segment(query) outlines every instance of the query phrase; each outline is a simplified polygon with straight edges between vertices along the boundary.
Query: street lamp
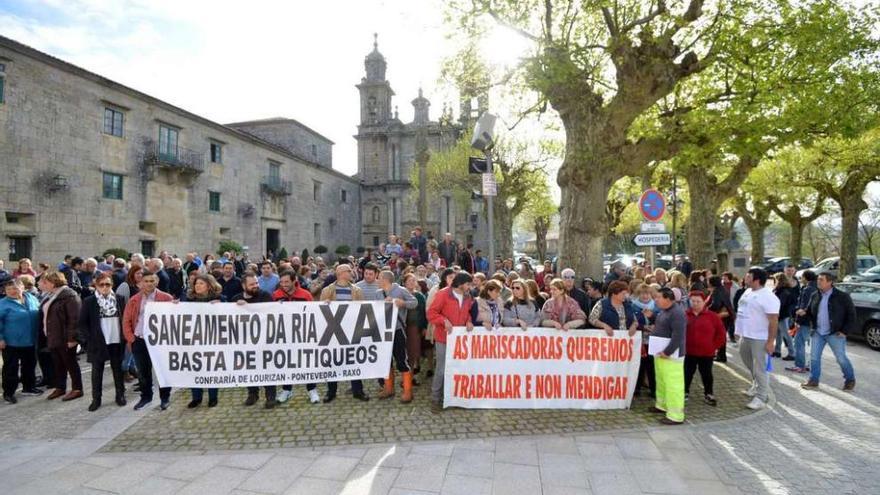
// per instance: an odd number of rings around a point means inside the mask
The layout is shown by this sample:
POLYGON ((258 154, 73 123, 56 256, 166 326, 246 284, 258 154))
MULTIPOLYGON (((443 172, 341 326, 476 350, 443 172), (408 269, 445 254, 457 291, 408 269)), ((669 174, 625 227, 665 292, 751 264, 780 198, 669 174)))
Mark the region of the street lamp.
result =
MULTIPOLYGON (((488 174, 494 180, 493 172, 494 168, 492 160, 492 150, 494 146, 494 129, 496 118, 493 114, 486 112, 481 115, 477 121, 471 143, 472 148, 483 152, 486 158, 487 163, 486 172, 484 176, 488 174)), ((483 192, 487 199, 488 234, 489 238, 489 257, 490 263, 494 263, 495 259, 494 232, 494 210, 493 203, 494 191, 483 190, 483 192)))

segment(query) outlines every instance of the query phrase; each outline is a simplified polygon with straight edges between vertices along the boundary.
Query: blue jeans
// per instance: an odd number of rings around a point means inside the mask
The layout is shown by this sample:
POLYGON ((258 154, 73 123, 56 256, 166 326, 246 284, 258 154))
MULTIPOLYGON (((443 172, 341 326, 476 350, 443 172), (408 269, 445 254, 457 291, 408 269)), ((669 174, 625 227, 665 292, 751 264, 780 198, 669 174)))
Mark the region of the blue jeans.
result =
POLYGON ((810 335, 811 329, 809 325, 799 325, 798 330, 794 338, 794 355, 795 359, 794 366, 801 368, 806 368, 806 344, 810 339, 810 335))
POLYGON ((821 374, 821 358, 826 342, 831 349, 843 373, 845 381, 849 382, 855 380, 854 371, 852 365, 846 355, 846 337, 833 334, 827 335, 822 335, 814 331, 811 336, 812 347, 811 352, 811 369, 810 380, 818 384, 821 374))
POLYGON ((784 341, 788 355, 793 354, 792 345, 792 338, 788 332, 790 321, 789 317, 779 320, 778 329, 775 344, 775 353, 781 353, 782 344, 784 341))

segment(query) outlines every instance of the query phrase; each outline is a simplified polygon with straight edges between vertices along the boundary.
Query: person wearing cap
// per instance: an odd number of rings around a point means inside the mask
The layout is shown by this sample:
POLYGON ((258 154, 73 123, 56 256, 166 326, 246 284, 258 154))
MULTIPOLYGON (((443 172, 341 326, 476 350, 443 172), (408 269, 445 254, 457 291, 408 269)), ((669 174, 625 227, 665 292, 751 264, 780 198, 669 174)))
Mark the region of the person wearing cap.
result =
POLYGON ((717 406, 717 401, 714 396, 712 369, 716 352, 726 343, 726 330, 720 316, 706 306, 708 297, 703 291, 696 290, 690 293, 690 307, 686 312, 687 319, 686 348, 686 354, 684 362, 685 384, 685 398, 689 396, 690 386, 695 373, 699 368, 704 390, 704 401, 711 406, 717 406))
POLYGON ((22 386, 22 395, 38 395, 43 393, 36 386, 35 374, 36 360, 35 344, 39 318, 39 302, 36 297, 26 292, 20 280, 14 279, 5 273, 0 275, 0 286, 4 292, 5 297, 0 300, 0 350, 3 360, 2 375, 4 400, 12 404, 16 403, 15 393, 20 379, 22 386))
POLYGON ((655 302, 660 311, 656 317, 654 328, 650 338, 659 337, 669 339, 668 345, 660 352, 654 356, 656 384, 655 405, 650 411, 666 414, 661 420, 662 424, 673 425, 682 424, 685 418, 684 409, 684 360, 681 356, 685 351, 686 330, 687 320, 683 307, 675 302, 675 295, 670 288, 662 288, 658 293, 655 302), (674 357, 677 353, 680 357, 674 357))
POLYGON ((443 412, 443 398, 447 335, 453 332, 453 328, 457 326, 464 326, 467 331, 472 331, 473 327, 470 311, 473 301, 469 294, 472 281, 472 276, 464 272, 460 272, 454 276, 449 286, 438 291, 430 303, 427 314, 428 320, 434 327, 435 357, 435 367, 432 388, 432 413, 438 414, 443 412))
POLYGON ((586 315, 591 311, 590 301, 586 292, 575 284, 577 278, 574 270, 570 268, 567 268, 561 271, 561 276, 567 294, 577 302, 582 312, 586 315))
POLYGON ((607 285, 614 281, 618 280, 624 277, 626 273, 626 267, 623 262, 618 260, 611 264, 609 270, 604 279, 604 283, 607 285))

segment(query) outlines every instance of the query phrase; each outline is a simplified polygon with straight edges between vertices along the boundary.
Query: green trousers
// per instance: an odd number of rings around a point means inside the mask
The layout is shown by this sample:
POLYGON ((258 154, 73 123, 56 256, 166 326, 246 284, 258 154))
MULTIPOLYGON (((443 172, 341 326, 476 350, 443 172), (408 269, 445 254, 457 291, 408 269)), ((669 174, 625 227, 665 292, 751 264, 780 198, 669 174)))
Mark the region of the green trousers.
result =
POLYGON ((672 421, 683 422, 685 418, 684 409, 685 404, 684 377, 684 366, 683 359, 654 358, 656 381, 656 407, 666 412, 666 417, 672 421))

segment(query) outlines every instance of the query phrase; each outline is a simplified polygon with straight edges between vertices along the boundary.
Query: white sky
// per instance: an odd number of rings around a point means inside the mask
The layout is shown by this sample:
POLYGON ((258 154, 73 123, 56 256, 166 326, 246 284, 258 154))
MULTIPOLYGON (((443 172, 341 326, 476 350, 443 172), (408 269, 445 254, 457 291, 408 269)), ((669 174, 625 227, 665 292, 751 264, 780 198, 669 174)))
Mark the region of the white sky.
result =
MULTIPOLYGON (((445 101, 453 104, 457 114, 458 101, 454 93, 438 84, 441 60, 456 49, 445 37, 440 0, 293 1, 109 0, 0 0, 0 30, 1 34, 220 123, 281 116, 295 118, 334 141, 334 168, 351 175, 357 171, 355 134, 359 116, 358 83, 364 74, 363 59, 372 49, 374 31, 379 33, 379 48, 388 62, 387 77, 396 93, 395 101, 403 121, 412 120, 412 100, 421 84, 432 103, 431 118, 437 119, 445 101)), ((493 41, 490 50, 503 59, 514 59, 509 50, 511 36, 493 41)))

